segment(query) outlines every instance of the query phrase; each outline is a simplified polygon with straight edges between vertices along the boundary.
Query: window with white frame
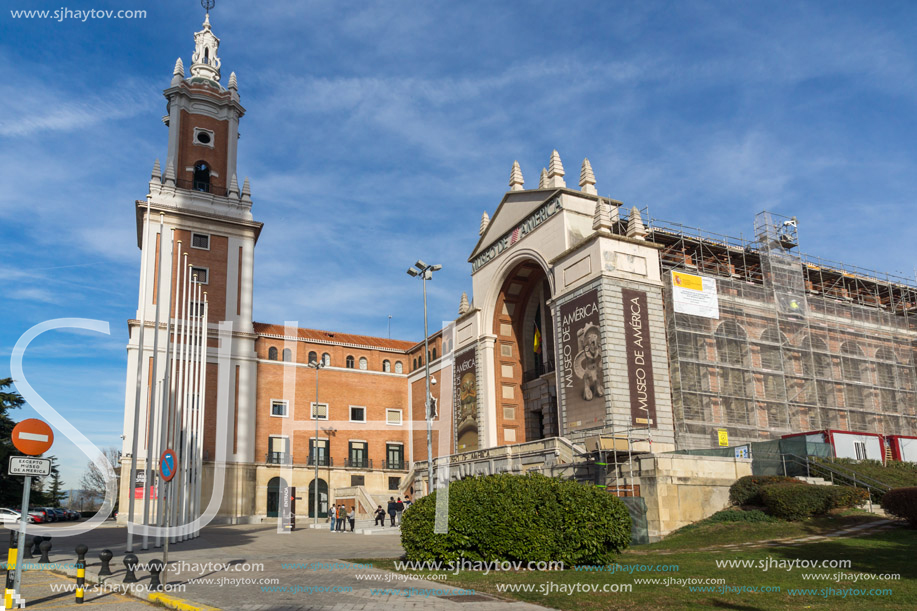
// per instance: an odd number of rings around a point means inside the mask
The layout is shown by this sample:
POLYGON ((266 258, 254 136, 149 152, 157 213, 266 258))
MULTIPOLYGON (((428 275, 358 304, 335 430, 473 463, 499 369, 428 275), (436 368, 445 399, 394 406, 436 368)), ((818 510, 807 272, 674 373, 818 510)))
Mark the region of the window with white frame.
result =
POLYGON ((391 362, 388 360, 384 360, 383 363, 383 372, 387 372, 385 373, 391 372, 391 362))
POLYGON ((271 400, 271 416, 276 417, 286 417, 289 415, 288 410, 289 406, 287 400, 271 400))
POLYGON ((192 278, 196 277, 198 283, 203 284, 208 284, 209 278, 209 269, 204 267, 191 267, 192 278))
POLYGON ((386 424, 391 425, 395 425, 399 426, 402 425, 402 410, 398 409, 386 409, 386 424))
POLYGON ((210 235, 197 233, 192 233, 191 246, 193 248, 200 249, 209 250, 210 246, 210 235))
POLYGON ((322 403, 317 404, 313 401, 311 404, 311 410, 310 419, 328 420, 328 404, 322 403))
POLYGON ((362 370, 367 370, 368 368, 368 362, 366 358, 362 356, 359 360, 359 368, 362 370))
POLYGON ((331 365, 331 357, 329 353, 323 353, 322 358, 323 365, 326 367, 331 365))
POLYGON ((403 373, 403 366, 401 361, 397 361, 395 364, 395 373, 399 374, 403 373))
POLYGON ((350 406, 350 422, 366 422, 366 408, 362 406, 350 406))

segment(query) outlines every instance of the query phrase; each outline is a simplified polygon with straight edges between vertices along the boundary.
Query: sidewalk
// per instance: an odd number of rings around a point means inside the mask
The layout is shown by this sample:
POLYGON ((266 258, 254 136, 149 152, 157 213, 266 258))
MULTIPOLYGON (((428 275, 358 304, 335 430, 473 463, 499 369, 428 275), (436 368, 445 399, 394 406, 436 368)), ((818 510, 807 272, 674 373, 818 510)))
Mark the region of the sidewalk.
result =
POLYGON ((119 593, 98 591, 91 588, 86 588, 83 605, 75 603, 75 590, 63 590, 67 586, 75 586, 75 579, 48 571, 36 570, 27 570, 23 572, 21 585, 22 595, 26 602, 26 609, 86 609, 85 605, 90 604, 96 607, 104 606, 105 611, 147 611, 161 607, 119 593))

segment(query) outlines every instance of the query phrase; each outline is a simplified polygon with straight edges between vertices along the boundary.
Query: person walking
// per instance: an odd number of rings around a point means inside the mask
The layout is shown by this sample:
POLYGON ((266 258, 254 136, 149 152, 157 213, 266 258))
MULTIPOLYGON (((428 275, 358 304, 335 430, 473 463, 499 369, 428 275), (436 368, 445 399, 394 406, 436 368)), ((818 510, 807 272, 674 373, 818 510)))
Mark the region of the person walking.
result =
POLYGON ((350 526, 352 534, 355 530, 355 506, 352 506, 350 511, 347 515, 350 526))
POLYGON ((394 497, 390 497, 390 501, 388 502, 387 511, 390 517, 390 526, 393 527, 395 526, 396 507, 396 503, 394 497))
POLYGON ((380 526, 385 527, 385 511, 380 504, 378 507, 375 513, 375 519, 374 526, 380 526))
POLYGON ((336 507, 332 505, 329 512, 330 524, 330 529, 333 533, 335 531, 336 523, 336 507))
POLYGON ((412 503, 412 502, 408 495, 406 495, 404 499, 404 503, 405 511, 409 508, 412 503))
POLYGON ((402 520, 402 516, 405 508, 405 504, 404 504, 399 496, 396 503, 396 524, 400 526, 402 520))

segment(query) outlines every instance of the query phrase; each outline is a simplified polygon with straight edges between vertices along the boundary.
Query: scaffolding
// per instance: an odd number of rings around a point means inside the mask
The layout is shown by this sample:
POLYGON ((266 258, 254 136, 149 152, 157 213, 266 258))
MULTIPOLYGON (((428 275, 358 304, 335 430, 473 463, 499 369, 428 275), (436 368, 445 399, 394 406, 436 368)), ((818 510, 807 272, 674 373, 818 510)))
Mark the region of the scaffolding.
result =
POLYGON ((796 220, 764 212, 756 217, 754 243, 646 217, 649 241, 659 244, 665 286, 666 322, 677 440, 680 450, 716 446, 718 429, 727 429, 731 445, 774 439, 789 433, 830 429, 917 436, 917 384, 914 357, 917 346, 917 285, 913 280, 874 272, 799 254, 796 220), (715 278, 719 305, 719 320, 673 312, 671 270, 715 278))

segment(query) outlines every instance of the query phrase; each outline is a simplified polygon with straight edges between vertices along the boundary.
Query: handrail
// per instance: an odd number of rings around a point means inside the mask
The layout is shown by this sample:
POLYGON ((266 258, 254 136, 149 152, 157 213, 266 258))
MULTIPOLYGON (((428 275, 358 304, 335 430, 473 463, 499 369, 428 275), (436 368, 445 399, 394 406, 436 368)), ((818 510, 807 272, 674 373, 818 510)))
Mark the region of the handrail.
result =
POLYGON ((891 485, 871 477, 857 473, 855 470, 848 468, 840 464, 832 462, 829 468, 826 463, 812 460, 812 463, 821 467, 838 471, 847 471, 852 475, 862 479, 864 481, 869 481, 873 482, 873 486, 886 489, 885 491, 889 490, 895 486, 891 485))
POLYGON ((806 467, 807 473, 811 472, 812 468, 819 468, 835 475, 852 481, 855 487, 858 484, 863 487, 868 489, 873 488, 879 491, 883 494, 887 492, 892 488, 889 485, 865 476, 861 476, 853 472, 846 473, 842 471, 818 462, 810 460, 808 457, 803 457, 793 454, 779 454, 784 461, 784 475, 787 475, 785 467, 785 460, 788 458, 793 461, 806 467), (871 483, 867 481, 871 479, 871 483))

